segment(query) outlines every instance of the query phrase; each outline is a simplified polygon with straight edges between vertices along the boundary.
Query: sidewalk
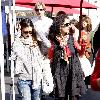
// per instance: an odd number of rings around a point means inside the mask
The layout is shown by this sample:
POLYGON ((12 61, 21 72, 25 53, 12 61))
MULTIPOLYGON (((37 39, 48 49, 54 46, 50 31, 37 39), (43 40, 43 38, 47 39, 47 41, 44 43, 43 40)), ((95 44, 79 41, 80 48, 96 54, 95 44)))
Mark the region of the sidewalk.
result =
MULTIPOLYGON (((6 93, 5 96, 5 100, 13 100, 9 98, 11 97, 9 96, 13 95, 11 94, 12 92, 12 88, 11 87, 12 83, 10 75, 6 73, 5 78, 5 89, 6 93)), ((15 77, 15 82, 14 80, 15 86, 15 100, 21 100, 20 96, 18 94, 17 85, 16 87, 17 79, 19 78, 15 77)), ((46 98, 42 100, 55 100, 48 96, 46 97, 44 97, 46 98)))
MULTIPOLYGON (((5 72, 5 100, 12 100, 12 92, 13 94, 12 89, 12 79, 11 81, 10 73, 5 72)), ((19 97, 16 84, 17 82, 17 78, 16 76, 14 81, 15 85, 15 100, 21 100, 19 97)), ((1 77, 1 76, 0 75, 0 77, 1 77)), ((0 98, 0 100, 1 100, 1 99, 0 98)))
MULTIPOLYGON (((89 89, 88 89, 86 94, 79 98, 81 99, 78 100, 100 100, 100 91, 96 92, 98 91, 93 91, 89 86, 89 89)), ((5 92, 6 92, 5 96, 5 100, 13 100, 11 99, 10 98, 11 95, 10 94, 12 93, 11 90, 11 82, 12 84, 10 76, 8 73, 5 73, 5 92), (11 92, 11 93, 10 93, 10 92, 11 92)), ((16 95, 15 96, 15 100, 21 100, 21 98, 19 97, 16 85, 17 81, 17 77, 15 77, 15 91, 16 95)), ((48 98, 44 100, 54 100, 54 99, 47 97, 48 98)), ((0 95, 0 97, 1 97, 1 96, 0 95)), ((0 98, 0 100, 1 100, 1 99, 0 98)))

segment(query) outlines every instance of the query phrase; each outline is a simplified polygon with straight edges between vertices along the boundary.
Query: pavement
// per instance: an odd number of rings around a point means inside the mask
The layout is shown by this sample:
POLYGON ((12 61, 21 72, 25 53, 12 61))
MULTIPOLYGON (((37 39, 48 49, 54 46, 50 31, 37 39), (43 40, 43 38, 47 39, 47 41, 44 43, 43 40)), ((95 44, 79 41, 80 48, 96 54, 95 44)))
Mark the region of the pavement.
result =
MULTIPOLYGON (((13 100, 12 97, 13 95, 11 94, 13 94, 12 81, 9 73, 5 73, 5 100, 13 100)), ((21 100, 19 95, 18 92, 16 84, 18 79, 19 78, 15 77, 14 82, 15 86, 14 84, 15 88, 15 100, 21 100)))
MULTIPOLYGON (((79 100, 100 100, 100 91, 94 91, 90 88, 92 87, 90 85, 89 87, 86 94, 82 96, 81 96, 79 100)), ((9 74, 6 73, 5 76, 5 92, 6 90, 5 96, 5 100, 12 100, 12 97, 11 99, 12 95, 12 89, 11 85, 12 85, 11 79, 9 74)), ((19 97, 18 91, 16 85, 17 79, 19 78, 15 77, 15 92, 16 96, 15 94, 15 100, 21 100, 20 95, 19 97)), ((55 100, 53 98, 47 97, 47 99, 45 100, 55 100)), ((0 98, 0 100, 1 100, 1 99, 0 98)))

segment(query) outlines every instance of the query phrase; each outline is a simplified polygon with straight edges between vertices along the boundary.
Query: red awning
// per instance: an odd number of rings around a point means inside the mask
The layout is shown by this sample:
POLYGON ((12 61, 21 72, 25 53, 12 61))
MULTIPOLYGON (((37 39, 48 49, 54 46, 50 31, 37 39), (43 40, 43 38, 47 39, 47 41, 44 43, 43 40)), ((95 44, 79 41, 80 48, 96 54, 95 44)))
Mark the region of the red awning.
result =
MULTIPOLYGON (((66 0, 70 2, 68 3, 73 7, 71 8, 76 8, 80 7, 80 4, 81 0, 66 0)), ((85 8, 91 8, 89 9, 93 8, 97 8, 98 7, 90 3, 85 1, 86 0, 83 0, 82 7, 85 8)))
MULTIPOLYGON (((27 5, 34 6, 35 3, 39 1, 44 2, 47 6, 58 7, 59 6, 60 7, 73 8, 80 8, 80 1, 82 0, 15 0, 15 3, 18 4, 27 5)), ((90 4, 90 3, 83 0, 83 4, 82 7, 85 8, 98 8, 94 5, 90 4)))
POLYGON ((66 12, 66 14, 80 14, 80 11, 73 8, 67 8, 57 7, 59 8, 55 7, 53 10, 53 12, 57 12, 59 11, 57 10, 66 12))
MULTIPOLYGON (((80 11, 74 8, 70 8, 58 7, 53 7, 53 12, 56 13, 59 11, 63 11, 67 14, 80 14, 80 11)), ((34 7, 33 6, 25 5, 16 4, 16 6, 24 7, 34 9, 34 7)), ((47 5, 46 10, 52 12, 52 7, 48 7, 47 5)), ((24 10, 24 9, 23 8, 23 10, 24 10)))
MULTIPOLYGON (((33 9, 33 6, 28 5, 16 4, 16 6, 24 7, 33 9)), ((23 8, 23 10, 24 10, 24 9, 23 8)))
POLYGON ((15 0, 15 3, 28 3, 34 1, 32 0, 15 0))
MULTIPOLYGON (((80 14, 80 11, 74 8, 70 8, 58 7, 53 7, 53 12, 56 13, 59 11, 63 11, 67 14, 80 14)), ((52 11, 52 8, 50 7, 46 7, 47 9, 47 11, 52 11)))

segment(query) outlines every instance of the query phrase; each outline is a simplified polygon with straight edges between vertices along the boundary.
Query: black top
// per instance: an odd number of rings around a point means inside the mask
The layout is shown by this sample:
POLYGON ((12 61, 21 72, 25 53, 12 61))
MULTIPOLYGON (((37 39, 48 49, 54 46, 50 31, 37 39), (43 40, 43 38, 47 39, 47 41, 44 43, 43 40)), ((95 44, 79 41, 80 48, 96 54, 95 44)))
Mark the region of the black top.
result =
POLYGON ((67 95, 71 95, 73 96, 78 95, 84 93, 85 93, 86 87, 85 89, 85 84, 83 78, 83 73, 80 62, 78 57, 77 52, 75 49, 74 44, 74 39, 72 35, 70 35, 68 41, 68 46, 70 50, 71 53, 71 57, 69 59, 69 64, 64 60, 62 56, 63 56, 63 50, 59 45, 59 44, 54 43, 54 51, 53 60, 51 64, 52 73, 54 77, 54 84, 55 86, 54 91, 56 96, 59 97, 66 97, 67 95))

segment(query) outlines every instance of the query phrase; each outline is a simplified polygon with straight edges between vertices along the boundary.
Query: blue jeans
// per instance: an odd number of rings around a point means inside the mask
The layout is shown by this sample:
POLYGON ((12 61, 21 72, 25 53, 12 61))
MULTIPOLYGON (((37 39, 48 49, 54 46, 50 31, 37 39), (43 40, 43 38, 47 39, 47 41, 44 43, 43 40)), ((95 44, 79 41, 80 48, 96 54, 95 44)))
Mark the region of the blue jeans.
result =
POLYGON ((41 88, 40 87, 37 89, 32 89, 32 80, 24 80, 26 81, 22 80, 19 80, 17 83, 17 85, 18 91, 22 98, 22 100, 40 100, 41 98, 41 88))

